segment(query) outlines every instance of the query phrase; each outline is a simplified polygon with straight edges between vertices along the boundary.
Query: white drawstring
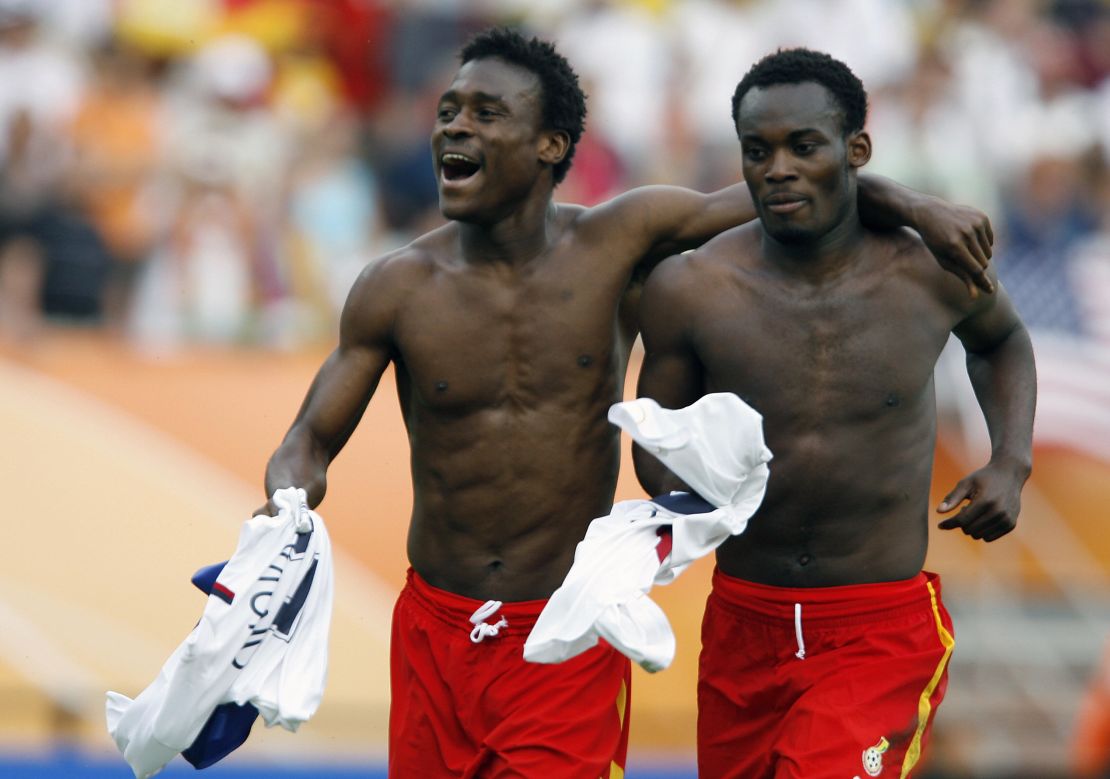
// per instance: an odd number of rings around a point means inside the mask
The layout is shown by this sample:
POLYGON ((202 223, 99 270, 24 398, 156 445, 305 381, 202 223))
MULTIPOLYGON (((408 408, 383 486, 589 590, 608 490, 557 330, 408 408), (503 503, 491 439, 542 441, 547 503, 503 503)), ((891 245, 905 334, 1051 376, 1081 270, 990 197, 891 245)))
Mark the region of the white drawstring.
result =
POLYGON ((804 660, 806 654, 801 621, 802 605, 799 603, 795 603, 794 614, 795 630, 798 649, 794 654, 799 660, 804 660))
POLYGON ((470 617, 470 622, 475 625, 470 634, 470 638, 473 643, 480 643, 484 638, 497 636, 501 628, 509 626, 507 621, 503 616, 497 623, 490 625, 484 621, 495 613, 503 606, 502 601, 490 600, 477 609, 470 617))

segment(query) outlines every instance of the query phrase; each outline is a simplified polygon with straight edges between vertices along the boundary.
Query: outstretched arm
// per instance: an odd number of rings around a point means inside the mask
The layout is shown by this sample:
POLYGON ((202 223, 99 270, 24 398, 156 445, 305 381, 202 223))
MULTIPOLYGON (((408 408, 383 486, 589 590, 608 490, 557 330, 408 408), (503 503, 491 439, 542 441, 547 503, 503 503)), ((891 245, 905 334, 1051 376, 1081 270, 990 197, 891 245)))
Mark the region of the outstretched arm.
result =
MULTIPOLYGON (((699 399, 704 393, 704 369, 688 336, 689 318, 682 314, 684 292, 681 278, 682 258, 677 257, 662 264, 650 278, 643 293, 643 310, 653 313, 642 322, 642 335, 645 352, 637 386, 637 397, 650 397, 665 408, 676 409, 685 407, 699 399)), ((641 485, 650 496, 660 495, 668 491, 688 488, 653 455, 634 444, 633 457, 636 475, 641 485)))
POLYGON ((908 226, 916 231, 942 267, 960 278, 974 299, 980 291, 993 292, 993 285, 986 271, 992 254, 993 234, 989 219, 983 212, 971 207, 952 204, 940 198, 915 191, 882 176, 861 173, 858 180, 858 203, 861 220, 870 228, 882 230, 908 226))
POLYGON ((988 464, 961 480, 937 507, 938 513, 952 511, 966 501, 959 513, 939 523, 941 529, 960 529, 972 538, 993 541, 1015 528, 1020 508, 1021 489, 1032 471, 1032 432, 1036 400, 1036 372, 1033 352, 1029 335, 1003 289, 999 287, 996 293, 955 329, 967 352, 967 368, 977 399, 985 417, 991 442, 991 457, 988 464))
POLYGON ((290 428, 268 462, 265 477, 267 504, 255 512, 273 514, 274 509, 269 500, 277 489, 291 486, 305 488, 309 507, 316 507, 325 496, 327 469, 349 438, 362 416, 390 359, 390 318, 388 309, 379 302, 390 297, 375 289, 375 271, 371 265, 359 278, 350 293, 341 316, 339 344, 319 369, 290 428))

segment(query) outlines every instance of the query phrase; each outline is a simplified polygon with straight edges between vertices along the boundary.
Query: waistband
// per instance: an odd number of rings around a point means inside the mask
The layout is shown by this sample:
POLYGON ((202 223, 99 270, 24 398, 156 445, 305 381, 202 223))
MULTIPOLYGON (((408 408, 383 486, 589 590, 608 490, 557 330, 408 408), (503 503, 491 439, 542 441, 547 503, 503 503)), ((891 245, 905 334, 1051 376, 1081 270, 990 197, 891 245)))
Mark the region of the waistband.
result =
POLYGON ((908 579, 898 581, 813 588, 781 587, 756 583, 730 576, 714 569, 712 583, 712 597, 725 609, 778 624, 791 625, 795 622, 795 608, 800 603, 808 624, 830 623, 849 624, 857 620, 870 622, 903 616, 930 607, 934 596, 939 601, 941 590, 940 578, 936 573, 923 571, 908 579))
MULTIPOLYGON (((445 591, 430 584, 410 568, 407 573, 406 585, 402 594, 407 594, 415 604, 450 627, 472 629, 471 617, 488 602, 445 591)), ((547 603, 547 599, 525 601, 503 602, 498 610, 490 614, 485 620, 492 624, 503 618, 509 623, 499 629, 503 635, 528 635, 547 603)))

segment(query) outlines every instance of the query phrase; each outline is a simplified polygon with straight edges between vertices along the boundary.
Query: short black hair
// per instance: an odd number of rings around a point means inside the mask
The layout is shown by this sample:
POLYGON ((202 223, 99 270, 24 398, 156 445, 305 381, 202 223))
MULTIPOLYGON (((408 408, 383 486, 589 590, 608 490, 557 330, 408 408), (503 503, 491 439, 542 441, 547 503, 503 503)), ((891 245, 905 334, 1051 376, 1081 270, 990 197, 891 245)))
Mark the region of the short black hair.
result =
POLYGON ((553 167, 554 183, 561 183, 570 167, 576 145, 584 132, 586 112, 586 97, 580 86, 578 77, 566 59, 556 51, 552 44, 534 37, 529 39, 511 28, 492 28, 476 35, 461 49, 460 58, 462 63, 485 58, 497 58, 530 71, 536 75, 541 85, 542 119, 544 128, 566 132, 571 140, 564 158, 553 167))
POLYGON ((868 99, 863 84, 847 65, 825 53, 803 48, 781 49, 763 58, 751 68, 738 84, 732 99, 732 116, 734 127, 737 123, 740 104, 744 96, 753 88, 760 88, 778 85, 814 82, 826 88, 840 107, 843 115, 843 131, 845 135, 863 130, 867 115, 868 99))

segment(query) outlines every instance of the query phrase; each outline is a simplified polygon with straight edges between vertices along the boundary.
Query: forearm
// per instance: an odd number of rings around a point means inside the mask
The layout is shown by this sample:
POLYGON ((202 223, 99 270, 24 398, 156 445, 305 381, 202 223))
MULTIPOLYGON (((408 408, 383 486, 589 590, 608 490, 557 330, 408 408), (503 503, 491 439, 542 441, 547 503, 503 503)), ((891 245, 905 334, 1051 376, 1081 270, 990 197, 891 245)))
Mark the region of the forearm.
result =
POLYGON ((655 236, 652 253, 664 256, 699 247, 720 233, 756 219, 757 213, 747 184, 742 181, 711 193, 703 194, 677 188, 666 188, 666 195, 639 205, 637 219, 647 223, 639 231, 655 236))
POLYGON ((980 292, 993 293, 994 286, 987 273, 993 245, 993 232, 987 215, 972 207, 954 205, 940 198, 915 191, 886 178, 872 175, 860 175, 857 188, 858 208, 861 221, 871 229, 884 230, 907 227, 916 231, 941 267, 957 276, 965 285, 971 298, 976 299, 980 292))
POLYGON ((861 220, 868 227, 879 230, 885 230, 905 226, 916 229, 921 220, 921 215, 933 204, 937 203, 938 199, 899 184, 888 178, 872 174, 859 174, 857 187, 858 208, 861 220))
POLYGON ((1010 464, 1026 477, 1032 466, 1032 434, 1036 400, 1036 370, 1030 338, 1026 329, 1019 325, 1013 329, 1005 339, 988 351, 968 352, 967 368, 970 379, 987 424, 991 445, 991 462, 1010 464))
POLYGON ((327 485, 326 477, 331 458, 326 447, 320 445, 309 432, 295 423, 268 462, 265 475, 266 498, 271 498, 275 491, 287 487, 298 487, 305 490, 309 507, 314 508, 323 500, 327 485))

